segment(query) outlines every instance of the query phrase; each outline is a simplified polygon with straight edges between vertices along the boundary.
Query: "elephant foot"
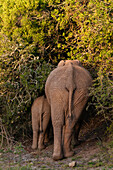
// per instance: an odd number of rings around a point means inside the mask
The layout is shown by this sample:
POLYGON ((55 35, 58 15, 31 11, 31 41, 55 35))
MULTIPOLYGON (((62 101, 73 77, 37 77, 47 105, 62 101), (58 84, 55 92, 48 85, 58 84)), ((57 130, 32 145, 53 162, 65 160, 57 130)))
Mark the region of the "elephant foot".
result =
POLYGON ((63 155, 62 154, 58 155, 59 154, 53 154, 53 160, 55 160, 55 161, 63 159, 63 155))
POLYGON ((82 141, 78 141, 78 140, 72 143, 73 148, 74 148, 82 143, 80 142, 82 141))
POLYGON ((37 149, 37 145, 32 145, 31 149, 32 148, 33 149, 37 149))
POLYGON ((46 148, 46 146, 44 145, 40 145, 42 146, 38 146, 38 148, 40 151, 46 148))
POLYGON ((70 157, 71 157, 75 154, 74 153, 73 151, 67 151, 69 152, 65 152, 64 155, 65 158, 70 157))

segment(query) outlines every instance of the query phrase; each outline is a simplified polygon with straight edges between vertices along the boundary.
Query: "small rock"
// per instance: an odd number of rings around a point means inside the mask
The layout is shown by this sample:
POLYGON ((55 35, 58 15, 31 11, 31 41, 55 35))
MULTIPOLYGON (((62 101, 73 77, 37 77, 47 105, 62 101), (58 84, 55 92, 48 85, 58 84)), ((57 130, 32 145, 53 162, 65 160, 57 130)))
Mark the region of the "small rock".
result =
POLYGON ((75 161, 71 161, 73 162, 69 163, 69 167, 75 167, 76 166, 76 162, 75 161))

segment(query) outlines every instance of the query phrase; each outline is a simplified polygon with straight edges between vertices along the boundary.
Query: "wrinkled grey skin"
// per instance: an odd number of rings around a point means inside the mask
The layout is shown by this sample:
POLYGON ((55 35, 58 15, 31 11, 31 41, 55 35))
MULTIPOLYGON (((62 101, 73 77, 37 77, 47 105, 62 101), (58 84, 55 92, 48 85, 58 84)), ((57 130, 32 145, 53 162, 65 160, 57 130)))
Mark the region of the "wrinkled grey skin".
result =
MULTIPOLYGON (((79 145, 80 143, 78 139, 80 129, 84 118, 84 114, 83 116, 81 116, 74 129, 73 134, 73 138, 72 141, 73 139, 72 143, 73 141, 73 146, 79 145)), ((73 66, 77 65, 82 67, 82 65, 80 61, 76 59, 77 60, 62 60, 59 62, 57 67, 61 67, 67 65, 71 63, 73 66)), ((72 100, 72 96, 70 96, 70 100, 72 100)), ((69 101, 70 104, 72 101, 69 101)))
POLYGON ((52 71, 48 77, 45 86, 45 91, 47 98, 48 101, 51 107, 51 116, 54 134, 54 144, 53 159, 56 160, 62 159, 64 157, 69 157, 73 155, 74 153, 71 149, 71 145, 72 135, 74 130, 82 115, 82 112, 85 106, 88 99, 88 89, 91 85, 92 84, 92 80, 91 76, 87 70, 79 65, 80 64, 75 64, 74 65, 75 61, 72 62, 71 60, 69 61, 66 60, 64 65, 63 66, 59 63, 57 68, 52 71), (70 100, 71 97, 71 115, 69 111, 70 100))
POLYGON ((66 74, 68 78, 66 83, 66 87, 69 92, 69 116, 71 116, 71 111, 72 105, 71 107, 72 103, 72 97, 73 93, 76 88, 76 86, 74 82, 73 81, 73 77, 74 79, 73 74, 74 76, 73 70, 74 72, 73 66, 75 65, 82 66, 80 61, 78 60, 62 60, 58 63, 58 67, 61 67, 66 65, 68 69, 66 69, 66 73, 64 74, 66 74))
POLYGON ((37 142, 38 144, 38 148, 41 150, 45 148, 44 141, 45 140, 43 139, 48 140, 44 138, 48 137, 47 136, 46 132, 50 119, 50 106, 47 100, 44 96, 40 96, 42 97, 38 97, 34 102, 31 108, 32 118, 32 124, 33 134, 33 138, 32 149, 36 149, 37 147, 37 142))

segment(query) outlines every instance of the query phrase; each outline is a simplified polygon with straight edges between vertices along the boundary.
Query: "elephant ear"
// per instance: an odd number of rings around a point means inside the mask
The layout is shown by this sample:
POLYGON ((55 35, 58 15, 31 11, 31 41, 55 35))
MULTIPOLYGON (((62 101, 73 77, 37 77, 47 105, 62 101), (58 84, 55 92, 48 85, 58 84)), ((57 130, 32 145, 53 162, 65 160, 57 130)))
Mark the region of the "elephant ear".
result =
POLYGON ((68 90, 69 94, 69 117, 73 116, 72 115, 72 107, 73 93, 76 88, 76 86, 74 82, 74 68, 72 64, 70 63, 67 65, 65 65, 66 69, 66 70, 65 74, 67 78, 65 88, 68 90))
POLYGON ((82 66, 81 62, 77 59, 76 60, 72 60, 73 65, 75 65, 82 66))
POLYGON ((65 65, 65 60, 61 60, 58 64, 57 68, 58 67, 61 67, 65 65))

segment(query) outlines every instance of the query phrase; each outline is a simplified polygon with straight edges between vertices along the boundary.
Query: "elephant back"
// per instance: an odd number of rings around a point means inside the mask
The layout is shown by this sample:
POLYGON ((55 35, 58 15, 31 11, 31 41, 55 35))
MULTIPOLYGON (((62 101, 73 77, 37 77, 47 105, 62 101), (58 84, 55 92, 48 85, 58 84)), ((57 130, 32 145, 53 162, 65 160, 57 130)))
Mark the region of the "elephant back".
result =
POLYGON ((53 70, 49 75, 46 82, 45 87, 48 88, 48 86, 50 90, 51 88, 52 90, 57 88, 58 89, 64 89, 64 84, 66 84, 67 78, 68 78, 66 72, 66 71, 68 67, 66 66, 62 67, 58 67, 53 70))
MULTIPOLYGON (((66 84, 67 80, 69 75, 66 74, 66 71, 68 66, 64 66, 62 67, 58 67, 53 70, 48 77, 46 82, 46 86, 49 86, 49 88, 62 88, 60 89, 64 88, 64 84, 66 84)), ((90 87, 92 84, 92 78, 89 72, 83 67, 75 65, 74 67, 73 65, 73 80, 77 88, 83 88, 90 87)))
POLYGON ((66 93, 67 89, 67 87, 66 89, 68 83, 70 84, 72 83, 74 85, 75 89, 88 89, 92 84, 92 79, 90 73, 84 68, 80 66, 75 65, 74 67, 73 65, 73 73, 72 71, 73 76, 72 76, 68 74, 67 70, 69 66, 67 65, 64 66, 55 68, 49 75, 46 82, 45 87, 45 91, 47 98, 50 104, 50 98, 51 98, 50 96, 53 90, 56 91, 62 91, 62 95, 64 96, 68 93, 66 93), (73 80, 69 79, 69 76, 72 77, 73 80), (69 81, 71 82, 68 82, 69 81))
POLYGON ((92 83, 92 78, 88 70, 87 70, 83 67, 78 66, 74 66, 74 83, 76 84, 76 88, 81 89, 83 89, 91 87, 92 83))
POLYGON ((67 66, 65 67, 58 67, 53 70, 49 75, 46 81, 45 87, 45 91, 47 99, 50 105, 51 101, 51 97, 53 93, 54 90, 54 94, 61 94, 60 97, 61 95, 64 99, 63 95, 64 96, 68 95, 66 88, 66 84, 67 78, 66 72, 67 66))

